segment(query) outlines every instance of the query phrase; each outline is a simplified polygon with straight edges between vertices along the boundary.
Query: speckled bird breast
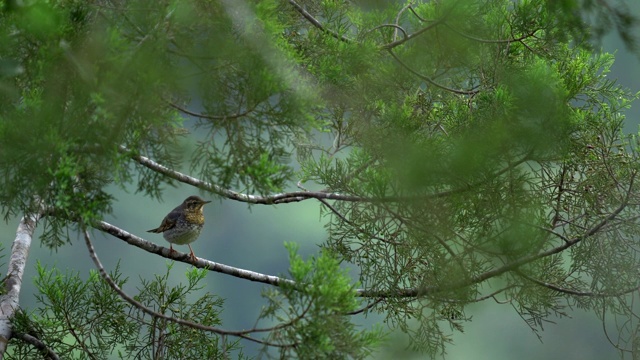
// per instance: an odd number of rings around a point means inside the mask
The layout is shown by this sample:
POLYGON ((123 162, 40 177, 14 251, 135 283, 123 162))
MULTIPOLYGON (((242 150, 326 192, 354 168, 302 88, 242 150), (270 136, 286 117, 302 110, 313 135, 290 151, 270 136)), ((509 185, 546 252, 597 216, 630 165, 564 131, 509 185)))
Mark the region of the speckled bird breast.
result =
POLYGON ((195 241, 199 236, 202 230, 203 226, 202 224, 197 224, 182 222, 179 221, 176 226, 172 228, 167 230, 163 233, 163 237, 169 242, 173 244, 183 245, 191 243, 195 241))
POLYGON ((197 224, 201 226, 204 225, 204 217, 202 208, 198 209, 200 210, 186 212, 184 215, 187 222, 193 224, 197 224))

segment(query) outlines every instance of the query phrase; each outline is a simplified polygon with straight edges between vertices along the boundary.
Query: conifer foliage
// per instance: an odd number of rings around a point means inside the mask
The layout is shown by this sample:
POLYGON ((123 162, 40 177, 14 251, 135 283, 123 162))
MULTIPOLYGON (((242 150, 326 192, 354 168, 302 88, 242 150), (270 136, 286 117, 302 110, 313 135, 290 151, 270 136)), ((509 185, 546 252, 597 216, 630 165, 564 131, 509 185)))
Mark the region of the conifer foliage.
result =
POLYGON ((474 0, 361 2, 334 0, 215 1, 211 0, 57 1, 6 1, 0 15, 0 209, 7 220, 22 217, 13 247, 2 250, 9 267, 1 300, 0 334, 10 342, 0 342, 0 356, 8 359, 199 358, 244 357, 243 347, 256 342, 264 355, 291 358, 363 358, 374 352, 391 329, 408 333, 413 348, 430 356, 445 352, 452 332, 460 331, 469 319, 468 304, 495 300, 521 315, 535 331, 550 317, 577 307, 634 320, 619 328, 619 348, 633 353, 638 323, 632 304, 638 291, 639 169, 637 137, 623 134, 624 111, 637 96, 606 77, 614 56, 594 50, 592 45, 606 29, 615 28, 633 49, 636 18, 614 0, 595 10, 590 1, 474 0), (179 287, 168 285, 168 273, 143 280, 134 294, 123 290, 130 276, 119 269, 104 269, 92 245, 92 232, 102 231, 141 249, 188 263, 189 259, 169 255, 167 250, 101 220, 112 211, 114 186, 138 189, 132 196, 161 197, 168 185, 184 183, 220 199, 264 206, 304 201, 315 202, 326 223, 326 239, 315 257, 301 258, 294 243, 285 244, 290 254, 290 273, 278 278, 201 259, 179 287), (37 266, 27 255, 35 226, 45 229, 38 242, 62 252, 76 230, 97 268, 86 281, 74 273, 38 266, 39 309, 19 309, 18 294, 25 266, 37 266), (250 329, 227 329, 220 321, 225 302, 214 293, 192 298, 210 270, 265 284, 260 325, 250 329), (385 322, 371 328, 356 327, 353 316, 376 313, 385 322))

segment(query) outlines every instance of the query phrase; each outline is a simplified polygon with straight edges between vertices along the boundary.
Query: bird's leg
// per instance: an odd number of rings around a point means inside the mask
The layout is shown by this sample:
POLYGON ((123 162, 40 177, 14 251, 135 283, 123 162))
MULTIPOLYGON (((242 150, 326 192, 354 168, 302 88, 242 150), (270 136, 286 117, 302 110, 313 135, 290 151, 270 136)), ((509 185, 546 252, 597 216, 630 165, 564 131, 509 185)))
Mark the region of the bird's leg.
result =
POLYGON ((197 258, 194 253, 190 245, 191 244, 187 244, 190 250, 190 256, 193 261, 197 261, 197 258))
POLYGON ((170 242, 170 251, 169 255, 171 256, 172 254, 176 252, 172 247, 172 245, 170 242))

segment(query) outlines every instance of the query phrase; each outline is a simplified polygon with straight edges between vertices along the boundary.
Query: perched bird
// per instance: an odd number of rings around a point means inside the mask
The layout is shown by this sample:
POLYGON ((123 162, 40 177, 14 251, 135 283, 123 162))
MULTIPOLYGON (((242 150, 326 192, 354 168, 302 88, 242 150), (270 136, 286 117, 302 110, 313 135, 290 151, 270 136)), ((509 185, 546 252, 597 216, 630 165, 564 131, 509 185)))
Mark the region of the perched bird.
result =
POLYGON ((162 221, 159 227, 148 231, 152 233, 163 233, 163 237, 170 243, 170 253, 174 252, 172 244, 182 245, 187 244, 190 250, 190 257, 195 261, 196 257, 190 245, 193 242, 199 237, 204 224, 203 206, 212 201, 206 201, 197 196, 189 196, 183 203, 171 211, 162 221))

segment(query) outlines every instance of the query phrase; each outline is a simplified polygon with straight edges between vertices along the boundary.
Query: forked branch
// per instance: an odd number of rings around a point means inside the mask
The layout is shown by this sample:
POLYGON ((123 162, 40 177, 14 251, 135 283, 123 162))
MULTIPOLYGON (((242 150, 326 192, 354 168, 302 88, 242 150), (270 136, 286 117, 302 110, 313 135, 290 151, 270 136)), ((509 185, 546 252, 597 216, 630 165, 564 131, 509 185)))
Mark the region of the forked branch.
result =
POLYGON ((233 331, 205 325, 180 318, 169 316, 155 311, 145 306, 124 292, 113 280, 105 270, 94 249, 87 228, 82 230, 89 253, 89 254, 101 276, 114 291, 124 300, 136 308, 150 316, 163 319, 192 328, 214 333, 219 335, 236 336, 250 341, 269 346, 280 347, 292 347, 296 344, 277 344, 254 338, 248 335, 254 330, 233 331))

